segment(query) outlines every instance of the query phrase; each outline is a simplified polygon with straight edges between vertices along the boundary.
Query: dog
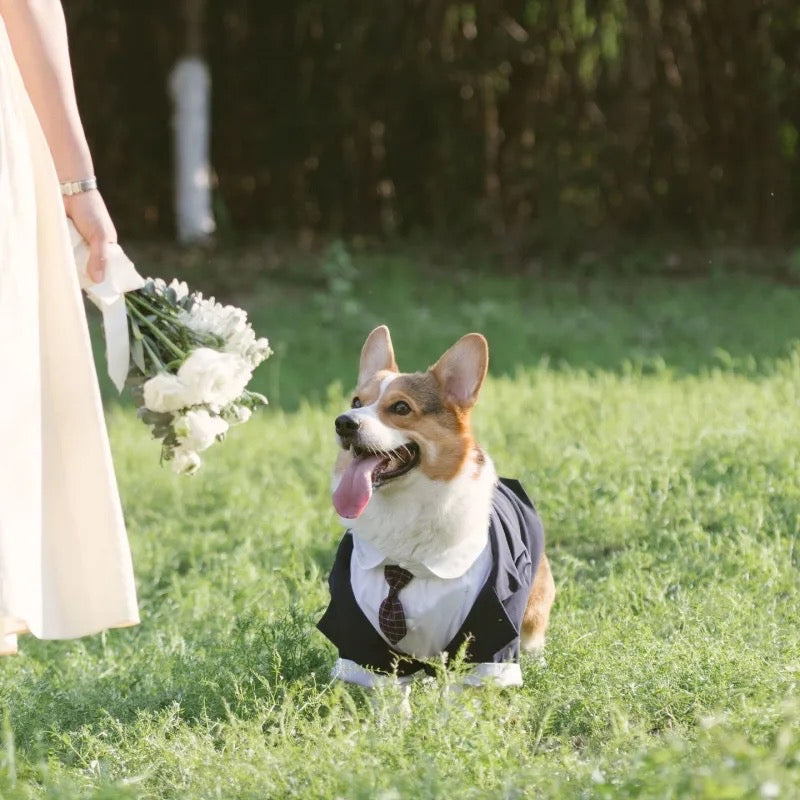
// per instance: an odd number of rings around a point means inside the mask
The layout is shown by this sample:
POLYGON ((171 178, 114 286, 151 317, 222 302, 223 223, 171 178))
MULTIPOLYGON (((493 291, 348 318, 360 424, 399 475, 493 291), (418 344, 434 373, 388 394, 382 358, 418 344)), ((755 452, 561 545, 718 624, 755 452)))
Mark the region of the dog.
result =
POLYGON ((357 387, 348 410, 335 418, 335 432, 340 449, 332 480, 332 502, 345 528, 329 578, 331 602, 317 626, 340 652, 332 673, 335 678, 369 687, 433 672, 436 659, 461 661, 463 683, 477 685, 488 681, 503 686, 522 686, 519 649, 542 652, 556 587, 545 551, 543 526, 528 496, 517 481, 498 478, 491 458, 474 440, 469 419, 488 370, 488 344, 482 334, 470 333, 462 337, 425 372, 401 373, 397 368, 389 328, 380 325, 369 334, 361 351, 357 387))

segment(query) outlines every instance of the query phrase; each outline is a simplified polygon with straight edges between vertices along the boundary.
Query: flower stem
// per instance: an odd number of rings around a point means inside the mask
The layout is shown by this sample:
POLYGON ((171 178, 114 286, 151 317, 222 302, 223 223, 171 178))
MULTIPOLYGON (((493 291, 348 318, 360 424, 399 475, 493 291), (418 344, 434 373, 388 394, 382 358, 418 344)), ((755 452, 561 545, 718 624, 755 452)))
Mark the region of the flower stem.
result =
POLYGON ((157 306, 152 303, 138 292, 134 291, 126 294, 126 299, 134 302, 138 305, 143 307, 154 314, 165 320, 174 320, 177 315, 170 313, 165 313, 164 309, 157 306))
POLYGON ((152 362, 154 363, 158 371, 163 372, 168 372, 167 368, 150 343, 144 336, 142 342, 144 348, 148 353, 152 362))
POLYGON ((128 304, 128 309, 133 315, 137 317, 141 324, 145 325, 161 343, 177 357, 183 359, 187 354, 181 350, 152 323, 134 304, 128 304))

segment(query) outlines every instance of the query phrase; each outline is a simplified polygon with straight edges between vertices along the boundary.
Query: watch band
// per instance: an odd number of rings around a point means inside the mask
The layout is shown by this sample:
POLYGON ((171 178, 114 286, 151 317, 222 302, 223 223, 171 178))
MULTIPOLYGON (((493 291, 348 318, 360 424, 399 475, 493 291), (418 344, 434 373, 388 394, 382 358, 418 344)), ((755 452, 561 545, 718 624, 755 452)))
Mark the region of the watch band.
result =
POLYGON ((95 176, 91 176, 91 177, 79 180, 60 183, 61 194, 65 196, 70 196, 91 190, 97 189, 97 180, 95 176))

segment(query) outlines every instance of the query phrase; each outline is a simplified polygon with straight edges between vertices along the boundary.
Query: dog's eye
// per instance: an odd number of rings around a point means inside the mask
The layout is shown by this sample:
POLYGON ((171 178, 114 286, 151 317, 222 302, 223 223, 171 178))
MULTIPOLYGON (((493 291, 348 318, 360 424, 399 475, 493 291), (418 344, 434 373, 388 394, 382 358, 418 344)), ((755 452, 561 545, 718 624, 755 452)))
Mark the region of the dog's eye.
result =
POLYGON ((362 404, 359 398, 358 397, 354 397, 351 402, 351 408, 361 408, 362 404))
POLYGON ((397 401, 389 407, 389 411, 392 413, 403 416, 409 414, 411 411, 411 407, 404 401, 397 401))

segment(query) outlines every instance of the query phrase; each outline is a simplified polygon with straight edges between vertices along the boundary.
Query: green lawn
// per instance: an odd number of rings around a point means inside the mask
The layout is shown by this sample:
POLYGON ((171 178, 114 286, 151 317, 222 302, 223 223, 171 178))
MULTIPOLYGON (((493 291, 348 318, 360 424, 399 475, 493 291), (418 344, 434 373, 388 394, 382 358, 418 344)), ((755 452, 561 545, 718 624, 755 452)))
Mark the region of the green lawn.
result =
POLYGON ((109 421, 136 569, 143 622, 140 627, 64 644, 23 639, 19 656, 0 661, 0 702, 6 710, 0 765, 0 798, 380 798, 800 798, 800 345, 799 290, 754 279, 721 276, 688 282, 595 280, 578 284, 504 277, 363 256, 349 279, 329 270, 320 281, 270 278, 244 298, 260 331, 271 336, 277 355, 260 369, 258 383, 274 404, 208 454, 204 470, 194 479, 177 478, 158 466, 158 449, 127 405, 109 405, 109 421), (402 369, 423 367, 468 329, 486 332, 492 351, 491 375, 475 414, 476 430, 503 474, 520 478, 536 501, 548 531, 548 547, 558 588, 545 661, 523 660, 525 688, 452 694, 444 674, 435 685, 415 689, 410 720, 374 709, 393 700, 328 683, 334 651, 313 626, 326 602, 325 578, 340 534, 328 497, 328 473, 335 454, 331 421, 346 401, 363 338, 374 324, 389 322, 402 369))

